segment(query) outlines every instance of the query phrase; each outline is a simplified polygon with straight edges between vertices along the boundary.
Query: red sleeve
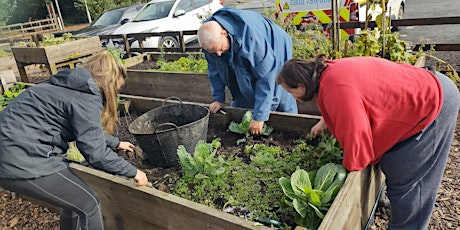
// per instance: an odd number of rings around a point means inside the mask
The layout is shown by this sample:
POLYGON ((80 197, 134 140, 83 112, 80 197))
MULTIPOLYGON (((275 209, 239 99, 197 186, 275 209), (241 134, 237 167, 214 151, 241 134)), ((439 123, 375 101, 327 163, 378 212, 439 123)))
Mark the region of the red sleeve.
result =
POLYGON ((373 140, 369 118, 366 111, 366 107, 361 94, 357 93, 357 90, 349 86, 340 85, 327 89, 326 93, 321 94, 318 100, 324 119, 330 131, 337 139, 344 150, 344 155, 343 164, 346 169, 350 171, 355 171, 364 169, 374 159, 373 140))

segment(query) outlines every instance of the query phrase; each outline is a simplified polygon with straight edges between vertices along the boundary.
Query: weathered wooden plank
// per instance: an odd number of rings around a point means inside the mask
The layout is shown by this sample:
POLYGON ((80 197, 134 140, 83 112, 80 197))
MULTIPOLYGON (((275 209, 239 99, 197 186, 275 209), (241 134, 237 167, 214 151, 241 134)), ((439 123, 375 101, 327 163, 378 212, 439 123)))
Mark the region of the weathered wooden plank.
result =
POLYGON ((12 47, 12 52, 16 61, 17 62, 22 63, 33 64, 37 64, 46 63, 47 59, 46 53, 45 49, 37 47, 12 47))
POLYGON ((57 63, 67 61, 69 57, 73 55, 79 57, 90 55, 102 49, 99 38, 96 36, 87 38, 81 39, 56 45, 43 47, 12 47, 12 51, 15 58, 16 62, 19 62, 29 64, 44 64, 50 62, 57 63))
POLYGON ((362 229, 366 225, 372 210, 373 205, 377 200, 378 194, 380 189, 383 185, 383 175, 377 166, 368 166, 367 168, 361 171, 351 172, 348 176, 340 191, 336 197, 333 204, 328 211, 319 229, 362 229))
POLYGON ((128 77, 125 85, 121 91, 121 93, 126 94, 159 98, 165 98, 173 96, 176 96, 182 99, 187 99, 187 101, 191 101, 203 103, 211 103, 212 101, 210 86, 209 81, 206 74, 184 73, 159 71, 137 70, 128 70, 128 77))
POLYGON ((95 36, 86 38, 51 46, 43 47, 46 51, 45 50, 49 62, 57 63, 62 62, 69 60, 69 57, 78 58, 83 57, 94 54, 102 49, 102 47, 98 36, 95 36))
MULTIPOLYGON (((269 120, 267 124, 271 126, 276 130, 283 131, 304 133, 308 133, 311 128, 319 121, 320 117, 321 116, 305 114, 291 114, 279 112, 271 112, 269 120)), ((173 103, 181 103, 180 101, 174 100, 168 100, 157 98, 130 95, 122 94, 121 97, 131 100, 134 110, 143 113, 155 108, 161 107, 163 104, 165 105, 173 103)), ((215 120, 213 128, 226 130, 231 121, 241 121, 243 114, 248 110, 246 109, 229 107, 224 107, 223 110, 227 114, 215 113, 210 113, 210 120, 215 120)), ((182 103, 201 105, 202 106, 208 107, 208 104, 195 102, 183 101, 182 103)))
MULTIPOLYGON (((135 187, 132 181, 77 164, 72 164, 71 167, 98 193, 101 200, 104 221, 106 229, 188 229, 192 230, 213 229, 270 229, 262 226, 256 226, 251 222, 223 212, 210 208, 152 188, 144 187, 135 187)), ((367 186, 372 179, 372 184, 381 185, 382 178, 379 170, 374 166, 369 166, 364 170, 350 173, 319 228, 320 229, 363 229, 371 212, 362 207, 375 202, 377 193, 373 189, 369 190, 367 186)), ((296 230, 305 230, 297 226, 296 230)))
POLYGON ((124 60, 124 65, 129 68, 130 67, 141 63, 147 60, 150 60, 150 55, 148 54, 143 54, 136 56, 125 59, 124 60))
POLYGON ((43 64, 50 70, 51 74, 57 73, 57 67, 68 66, 72 68, 77 61, 78 63, 80 59, 84 58, 96 53, 102 49, 99 37, 95 36, 51 46, 41 47, 12 47, 12 51, 21 77, 22 81, 29 82, 25 68, 26 65, 33 64, 43 64))
MULTIPOLYGON (((206 74, 158 71, 135 70, 128 70, 128 77, 125 85, 121 91, 121 93, 125 94, 149 97, 164 98, 174 96, 190 101, 208 104, 212 102, 211 90, 209 80, 206 74)), ((317 107, 314 102, 298 102, 298 107, 299 113, 306 114, 320 115, 319 109, 317 107)), ((230 91, 226 90, 226 102, 230 104, 231 96, 230 91)))
POLYGON ((0 88, 0 95, 3 94, 4 91, 9 89, 15 82, 17 82, 15 75, 13 70, 0 70, 0 79, 1 83, 0 88))
POLYGON ((119 230, 138 229, 181 229, 200 230, 211 229, 215 230, 264 229, 271 229, 263 226, 254 226, 254 223, 240 218, 193 202, 149 187, 135 187, 134 182, 93 169, 77 164, 71 164, 72 169, 89 184, 99 195, 101 201, 105 227, 107 229, 119 230))

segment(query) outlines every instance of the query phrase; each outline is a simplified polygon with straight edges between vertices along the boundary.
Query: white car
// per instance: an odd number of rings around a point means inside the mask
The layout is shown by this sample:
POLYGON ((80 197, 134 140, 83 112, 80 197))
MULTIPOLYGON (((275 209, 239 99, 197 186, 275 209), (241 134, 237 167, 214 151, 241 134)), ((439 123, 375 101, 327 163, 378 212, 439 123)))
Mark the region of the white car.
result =
MULTIPOLYGON (((133 20, 119 27, 114 33, 115 34, 147 33, 158 32, 183 31, 190 30, 198 30, 203 21, 213 13, 224 6, 221 0, 153 0, 146 4, 136 15, 133 20)), ((170 48, 179 47, 179 45, 177 37, 169 36, 160 37, 158 36, 154 36, 146 39, 143 43, 144 47, 149 48, 156 48, 161 47, 170 48)), ((197 37, 195 35, 184 36, 185 42, 192 40, 197 37)), ((134 48, 139 47, 137 40, 130 45, 134 48)))

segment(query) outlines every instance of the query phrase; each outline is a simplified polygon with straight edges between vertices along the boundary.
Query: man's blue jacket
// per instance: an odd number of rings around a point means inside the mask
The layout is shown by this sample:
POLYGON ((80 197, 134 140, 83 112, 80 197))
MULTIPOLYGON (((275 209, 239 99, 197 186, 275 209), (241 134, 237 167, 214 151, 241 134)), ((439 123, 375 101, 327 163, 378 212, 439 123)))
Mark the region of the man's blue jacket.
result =
POLYGON ((229 88, 232 95, 232 106, 237 107, 253 109, 253 119, 259 121, 268 121, 270 111, 277 111, 293 113, 297 113, 297 104, 293 96, 276 83, 276 78, 284 63, 292 57, 292 39, 283 29, 270 20, 255 12, 228 7, 224 7, 213 14, 207 21, 213 20, 218 22, 228 33, 230 41, 230 49, 219 57, 215 54, 205 52, 205 56, 208 62, 208 71, 213 99, 221 103, 225 102, 225 85, 229 88))

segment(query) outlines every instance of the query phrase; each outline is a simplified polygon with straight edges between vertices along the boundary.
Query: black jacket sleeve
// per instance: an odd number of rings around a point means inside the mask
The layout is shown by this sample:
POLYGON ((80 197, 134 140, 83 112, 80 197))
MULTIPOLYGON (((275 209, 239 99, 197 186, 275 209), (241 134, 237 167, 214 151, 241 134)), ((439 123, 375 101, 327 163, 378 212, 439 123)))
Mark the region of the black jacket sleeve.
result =
POLYGON ((102 106, 102 99, 98 96, 86 94, 87 98, 76 100, 70 105, 69 112, 72 115, 70 121, 74 131, 77 140, 76 141, 77 146, 88 163, 94 167, 113 174, 120 175, 132 178, 135 177, 137 171, 135 166, 128 162, 111 149, 112 146, 108 146, 109 143, 114 143, 114 139, 108 140, 103 130, 101 122, 102 106))

